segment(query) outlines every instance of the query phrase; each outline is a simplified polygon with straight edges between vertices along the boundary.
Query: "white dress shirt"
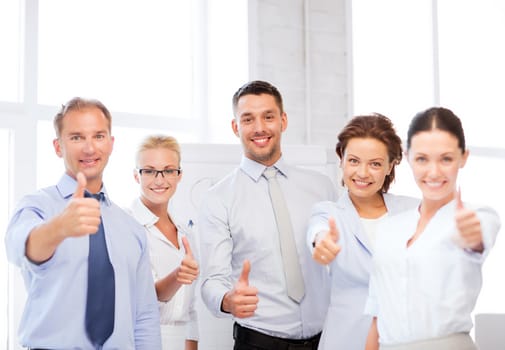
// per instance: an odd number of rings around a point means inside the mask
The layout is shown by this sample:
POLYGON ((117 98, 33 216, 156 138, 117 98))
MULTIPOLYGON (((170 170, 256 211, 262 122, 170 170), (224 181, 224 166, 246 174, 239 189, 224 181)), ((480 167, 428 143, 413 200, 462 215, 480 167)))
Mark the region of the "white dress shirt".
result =
POLYGON ((221 311, 221 304, 224 294, 232 289, 239 277, 245 258, 251 262, 249 284, 258 288, 259 304, 254 316, 235 320, 243 326, 257 330, 263 333, 284 338, 298 339, 311 337, 321 331, 328 304, 329 292, 329 278, 324 268, 313 261, 310 252, 305 245, 306 231, 312 205, 319 201, 336 199, 335 187, 328 177, 315 171, 288 166, 281 158, 274 166, 281 171, 277 178, 286 201, 291 219, 305 285, 305 295, 300 304, 294 302, 287 296, 276 222, 269 194, 267 180, 262 176, 265 166, 243 156, 240 166, 209 190, 203 202, 200 214, 199 227, 202 257, 202 294, 203 300, 211 312, 218 317, 232 317, 221 311))
MULTIPOLYGON (((183 224, 177 222, 171 217, 177 228, 178 233, 177 237, 180 249, 176 248, 154 224, 160 219, 155 215, 137 198, 132 204, 130 208, 130 213, 145 227, 147 234, 152 273, 155 281, 164 278, 179 266, 185 254, 184 247, 182 243, 182 237, 186 235, 196 259, 197 259, 198 245, 193 234, 193 222, 183 224)), ((178 334, 179 338, 178 343, 184 344, 184 340, 198 340, 199 336, 197 314, 195 308, 196 286, 197 280, 191 284, 181 286, 174 296, 168 301, 159 301, 160 320, 162 335, 162 339, 165 340, 164 334, 169 334, 171 339, 178 334)), ((163 349, 180 349, 172 344, 166 344, 164 340, 163 345, 163 349)))
POLYGON ((431 219, 421 235, 407 248, 407 242, 415 233, 420 215, 417 208, 394 216, 390 216, 378 227, 376 248, 374 256, 374 268, 371 275, 369 295, 365 312, 377 316, 380 344, 392 345, 447 336, 452 334, 469 332, 473 326, 471 315, 482 285, 481 265, 495 241, 496 235, 500 227, 500 220, 496 212, 490 208, 482 207, 473 207, 481 221, 484 249, 482 254, 460 248, 455 242, 456 233, 455 220, 455 200, 441 208, 431 219))

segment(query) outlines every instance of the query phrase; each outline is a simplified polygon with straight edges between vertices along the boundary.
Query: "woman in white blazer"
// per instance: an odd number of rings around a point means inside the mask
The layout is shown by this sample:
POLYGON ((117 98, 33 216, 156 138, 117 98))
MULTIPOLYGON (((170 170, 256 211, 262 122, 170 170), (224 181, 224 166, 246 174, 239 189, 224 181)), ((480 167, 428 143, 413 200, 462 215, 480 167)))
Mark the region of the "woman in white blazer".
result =
POLYGON ((332 281, 331 288, 331 299, 320 343, 318 349, 330 349, 363 350, 373 317, 363 314, 368 292, 368 286, 374 248, 376 226, 387 216, 415 206, 418 200, 412 198, 393 195, 386 193, 395 176, 395 166, 401 161, 402 155, 401 139, 397 135, 391 122, 387 117, 379 114, 354 117, 344 128, 338 136, 336 152, 340 159, 340 166, 342 170, 342 183, 347 191, 335 202, 321 202, 316 204, 313 209, 307 236, 307 243, 313 251, 313 257, 317 262, 328 266, 332 281))

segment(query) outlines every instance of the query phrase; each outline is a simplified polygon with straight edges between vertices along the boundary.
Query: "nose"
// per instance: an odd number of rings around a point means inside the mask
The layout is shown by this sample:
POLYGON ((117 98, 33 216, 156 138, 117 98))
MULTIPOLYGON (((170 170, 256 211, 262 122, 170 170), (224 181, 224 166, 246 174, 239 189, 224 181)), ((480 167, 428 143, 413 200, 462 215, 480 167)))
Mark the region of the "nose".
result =
POLYGON ((84 152, 89 153, 94 153, 96 148, 94 141, 91 139, 89 139, 85 141, 84 148, 84 152))
POLYGON ((254 123, 253 127, 255 132, 262 132, 265 128, 265 123, 263 119, 264 118, 256 118, 254 122, 254 123))
POLYGON ((357 174, 358 176, 363 178, 367 177, 369 173, 368 170, 368 165, 363 162, 361 162, 358 167, 357 170, 357 174))
POLYGON ((439 164, 436 162, 430 162, 430 164, 428 166, 428 175, 433 178, 437 178, 440 173, 439 164))

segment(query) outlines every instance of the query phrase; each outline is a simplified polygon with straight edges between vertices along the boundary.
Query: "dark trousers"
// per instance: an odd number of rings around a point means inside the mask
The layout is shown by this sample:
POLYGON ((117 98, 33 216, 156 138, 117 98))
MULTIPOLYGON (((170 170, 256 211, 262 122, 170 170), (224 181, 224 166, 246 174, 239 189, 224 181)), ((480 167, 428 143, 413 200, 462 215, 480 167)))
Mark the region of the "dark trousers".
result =
POLYGON ((286 339, 272 336, 247 328, 234 323, 233 336, 235 341, 234 350, 317 350, 321 334, 321 333, 307 339, 286 339))

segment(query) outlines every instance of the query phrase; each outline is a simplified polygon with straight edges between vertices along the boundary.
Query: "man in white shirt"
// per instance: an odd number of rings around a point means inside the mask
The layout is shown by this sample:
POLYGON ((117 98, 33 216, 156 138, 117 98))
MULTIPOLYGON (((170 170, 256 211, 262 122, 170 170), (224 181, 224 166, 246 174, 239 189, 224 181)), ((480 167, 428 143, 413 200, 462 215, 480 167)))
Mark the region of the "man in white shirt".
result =
POLYGON ((244 152, 240 166, 209 190, 202 204, 200 215, 200 230, 203 274, 201 291, 204 302, 216 317, 233 317, 236 322, 234 326, 235 349, 283 349, 293 345, 300 349, 317 349, 319 339, 329 300, 329 280, 326 270, 312 260, 310 252, 304 245, 308 221, 312 205, 320 201, 336 199, 335 187, 327 176, 313 171, 294 167, 284 163, 281 150, 281 136, 287 126, 287 115, 283 108, 281 95, 275 87, 265 81, 252 81, 241 87, 233 96, 233 108, 235 117, 232 121, 232 130, 240 138, 244 152), (278 215, 271 201, 268 182, 263 171, 275 167, 277 180, 288 211, 295 243, 297 264, 291 264, 303 275, 301 298, 296 298, 288 296, 287 277, 283 263, 281 241, 277 224, 278 215))

